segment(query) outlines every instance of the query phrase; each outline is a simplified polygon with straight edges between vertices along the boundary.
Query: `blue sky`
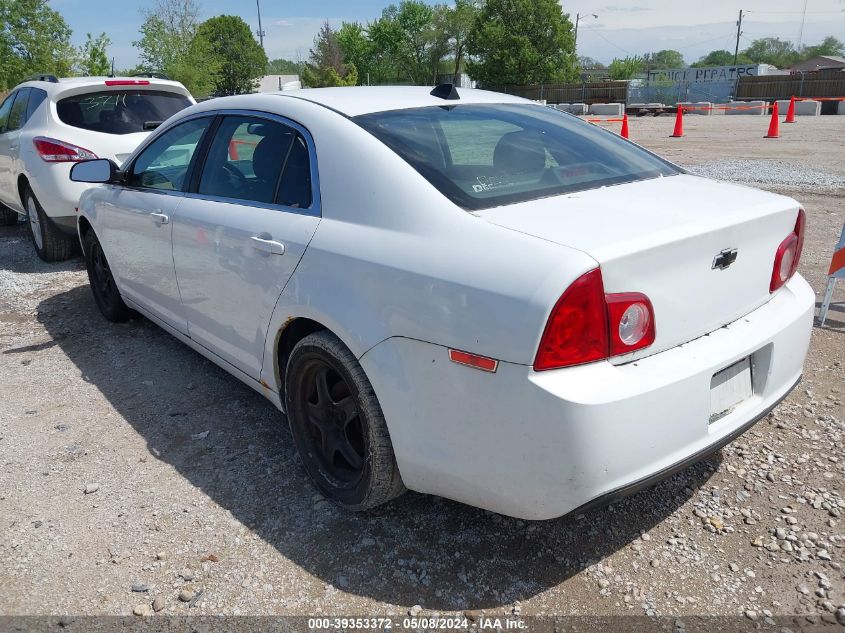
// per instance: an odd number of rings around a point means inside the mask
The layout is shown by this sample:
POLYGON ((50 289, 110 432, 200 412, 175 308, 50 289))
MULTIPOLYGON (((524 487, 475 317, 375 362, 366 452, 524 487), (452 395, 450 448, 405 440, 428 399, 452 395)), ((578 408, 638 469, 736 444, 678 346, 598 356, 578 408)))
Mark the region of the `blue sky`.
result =
MULTIPOLYGON (((610 4, 613 0, 572 0, 563 3, 564 11, 571 14, 598 14, 581 22, 578 39, 578 52, 607 63, 614 57, 668 48, 679 49, 690 63, 711 50, 721 48, 734 49, 735 21, 740 7, 747 10, 740 47, 745 47, 753 38, 773 35, 797 43, 801 29, 801 9, 804 3, 797 0, 710 0, 706 3, 689 3, 678 0, 635 0, 610 4)), ((382 8, 394 0, 261 0, 261 9, 268 57, 306 58, 313 38, 324 19, 337 26, 344 20, 367 21, 380 15, 382 8)), ((137 52, 132 45, 142 21, 141 9, 152 4, 152 0, 51 0, 51 6, 62 13, 74 31, 73 39, 77 43, 84 41, 86 32, 106 32, 113 41, 108 55, 115 57, 117 67, 128 67, 137 63, 137 52)), ((802 39, 805 44, 815 44, 828 34, 845 41, 845 2, 841 0, 808 0, 802 39)), ((199 0, 204 18, 224 13, 240 15, 256 30, 257 24, 255 0, 199 0)))

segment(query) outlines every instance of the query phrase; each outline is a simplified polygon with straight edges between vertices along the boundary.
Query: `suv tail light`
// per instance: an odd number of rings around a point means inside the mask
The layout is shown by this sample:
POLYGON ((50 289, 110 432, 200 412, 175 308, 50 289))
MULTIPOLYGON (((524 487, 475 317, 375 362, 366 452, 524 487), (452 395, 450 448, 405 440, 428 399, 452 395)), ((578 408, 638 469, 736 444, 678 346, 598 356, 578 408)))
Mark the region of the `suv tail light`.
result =
POLYGON ((605 294, 601 272, 598 268, 586 273, 576 280, 564 293, 553 308, 542 337, 534 364, 535 371, 560 368, 593 362, 648 347, 655 341, 655 322, 652 304, 646 296, 640 293, 605 294))
POLYGON ((774 292, 785 284, 797 270, 803 248, 805 223, 805 213, 803 209, 799 209, 798 215, 794 229, 780 244, 776 252, 770 286, 770 292, 774 292))
POLYGON ((46 162, 76 162, 93 159, 98 159, 97 155, 89 150, 55 139, 44 137, 37 137, 33 139, 33 143, 40 157, 46 162))

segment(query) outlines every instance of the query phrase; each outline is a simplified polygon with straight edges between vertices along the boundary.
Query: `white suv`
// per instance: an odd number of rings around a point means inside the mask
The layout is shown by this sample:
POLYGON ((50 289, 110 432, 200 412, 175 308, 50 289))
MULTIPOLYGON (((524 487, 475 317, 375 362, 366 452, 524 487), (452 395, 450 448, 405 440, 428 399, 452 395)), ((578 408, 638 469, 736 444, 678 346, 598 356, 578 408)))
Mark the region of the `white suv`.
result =
POLYGON ((76 162, 94 158, 108 158, 120 165, 159 123, 195 102, 186 88, 180 83, 152 77, 93 77, 60 79, 47 75, 41 75, 16 87, 0 105, 0 225, 16 224, 19 214, 26 217, 35 251, 44 261, 58 261, 70 257, 78 243, 76 231, 76 210, 80 196, 88 185, 69 180, 70 167, 76 162))

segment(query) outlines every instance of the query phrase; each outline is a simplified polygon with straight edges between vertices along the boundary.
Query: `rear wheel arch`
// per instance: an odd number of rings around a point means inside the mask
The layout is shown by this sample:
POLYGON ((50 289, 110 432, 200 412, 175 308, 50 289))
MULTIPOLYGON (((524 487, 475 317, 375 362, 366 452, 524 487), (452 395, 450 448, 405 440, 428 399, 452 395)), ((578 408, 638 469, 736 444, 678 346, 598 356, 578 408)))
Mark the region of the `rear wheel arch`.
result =
POLYGON ((312 333, 329 329, 321 323, 308 318, 297 317, 288 320, 278 334, 276 342, 276 359, 275 366, 280 393, 284 403, 284 395, 287 363, 293 349, 298 342, 312 333))

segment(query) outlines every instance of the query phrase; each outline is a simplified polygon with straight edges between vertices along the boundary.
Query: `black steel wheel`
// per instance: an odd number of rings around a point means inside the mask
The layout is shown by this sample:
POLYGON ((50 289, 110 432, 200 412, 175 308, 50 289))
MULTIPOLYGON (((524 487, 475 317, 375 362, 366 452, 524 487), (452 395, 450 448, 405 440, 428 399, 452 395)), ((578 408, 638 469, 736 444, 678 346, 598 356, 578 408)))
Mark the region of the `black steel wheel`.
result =
POLYGON ((96 236, 93 231, 88 231, 84 237, 85 260, 91 289, 96 303, 101 312, 106 319, 113 322, 124 322, 131 318, 133 314, 132 310, 126 306, 121 297, 110 268, 108 261, 96 236))
POLYGON ((323 330, 303 338, 292 350, 286 369, 286 407, 292 434, 305 469, 315 484, 326 497, 342 507, 351 510, 365 510, 389 501, 405 491, 400 477, 386 423, 372 387, 355 357, 335 335, 323 330))

